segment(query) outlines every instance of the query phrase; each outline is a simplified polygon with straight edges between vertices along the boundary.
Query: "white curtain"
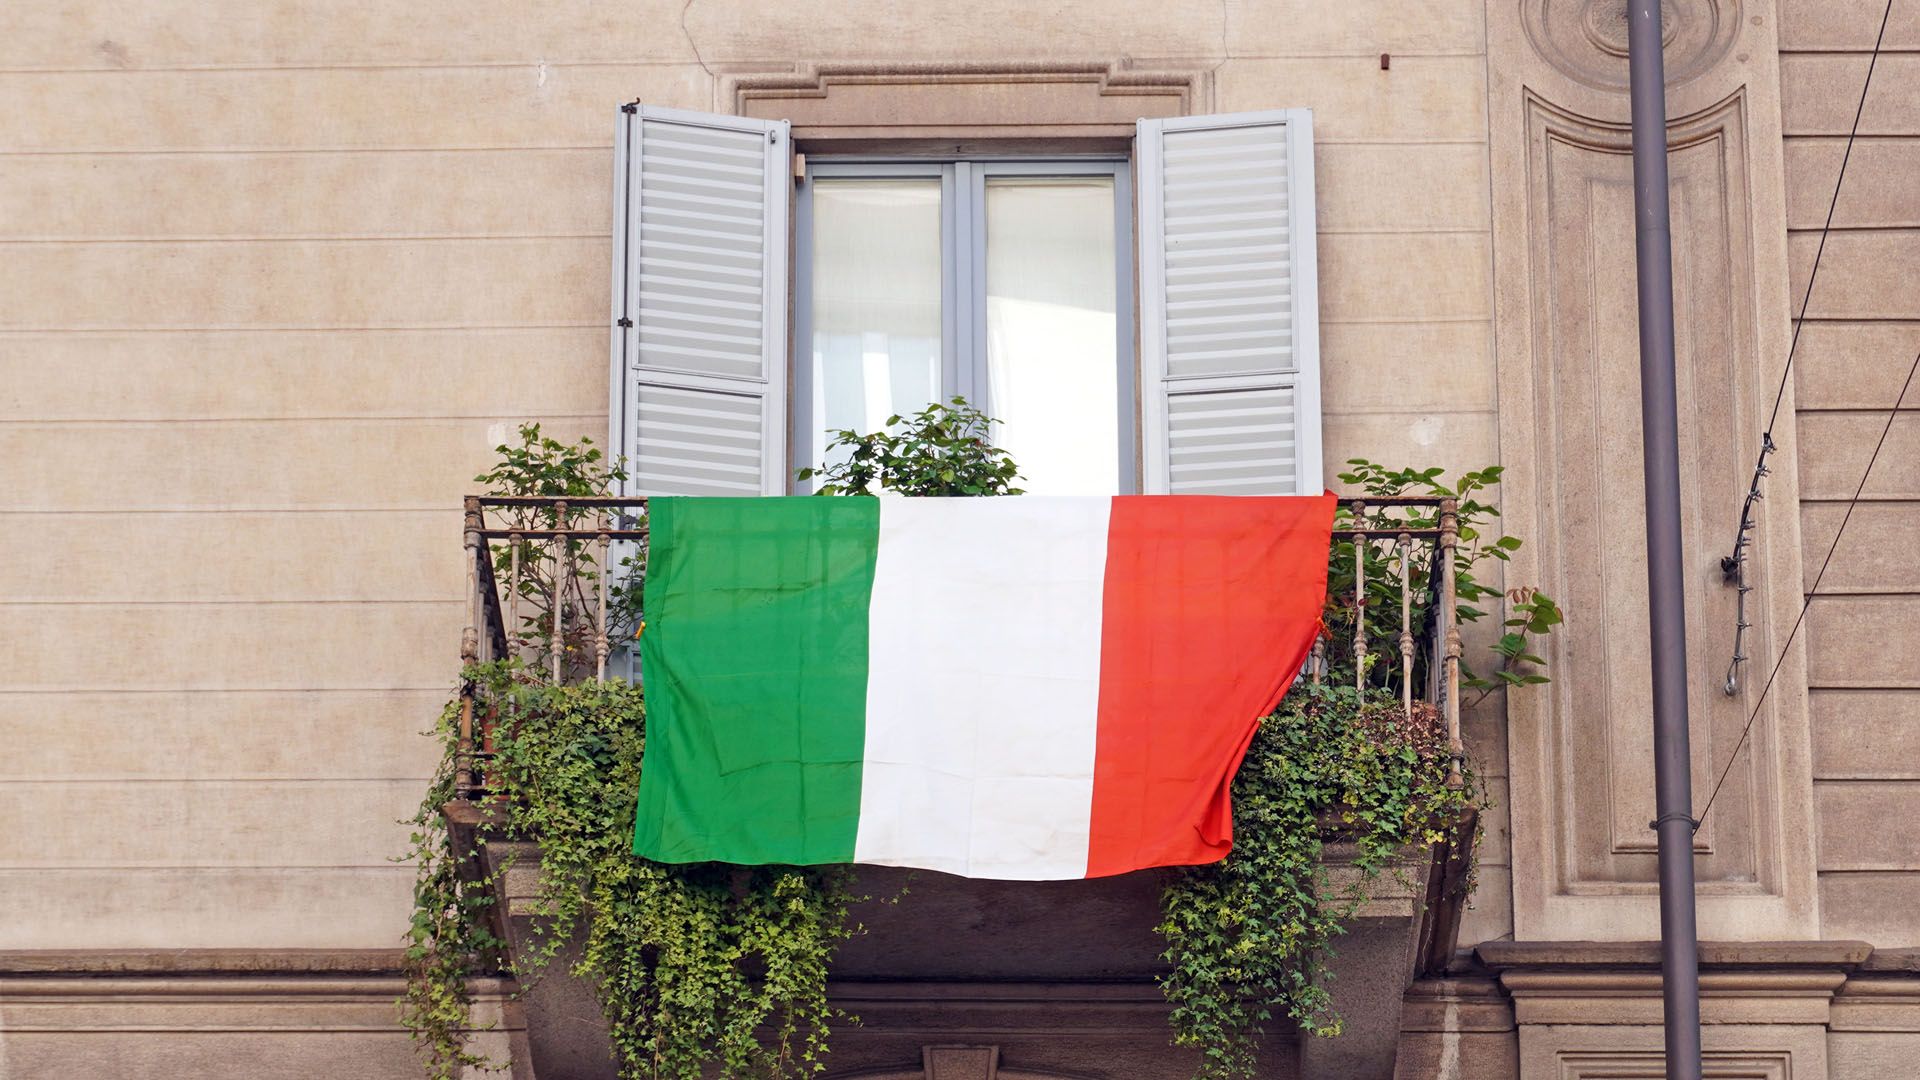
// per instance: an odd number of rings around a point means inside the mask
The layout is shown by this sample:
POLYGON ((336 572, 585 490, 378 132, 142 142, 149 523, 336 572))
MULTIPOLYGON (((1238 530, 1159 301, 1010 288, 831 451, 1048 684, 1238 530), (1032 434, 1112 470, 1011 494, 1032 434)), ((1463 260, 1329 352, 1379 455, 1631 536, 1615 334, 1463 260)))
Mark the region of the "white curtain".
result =
POLYGON ((942 253, 940 219, 941 184, 938 180, 820 179, 814 183, 812 348, 815 371, 812 416, 814 438, 827 429, 851 428, 864 432, 880 429, 890 414, 911 412, 940 397, 942 253))
POLYGON ((989 178, 986 189, 987 252, 986 259, 988 370, 992 413, 1003 422, 995 442, 1011 451, 1026 478, 1025 489, 1040 494, 1110 494, 1118 491, 1118 450, 1114 186, 1110 177, 1059 179, 989 178))

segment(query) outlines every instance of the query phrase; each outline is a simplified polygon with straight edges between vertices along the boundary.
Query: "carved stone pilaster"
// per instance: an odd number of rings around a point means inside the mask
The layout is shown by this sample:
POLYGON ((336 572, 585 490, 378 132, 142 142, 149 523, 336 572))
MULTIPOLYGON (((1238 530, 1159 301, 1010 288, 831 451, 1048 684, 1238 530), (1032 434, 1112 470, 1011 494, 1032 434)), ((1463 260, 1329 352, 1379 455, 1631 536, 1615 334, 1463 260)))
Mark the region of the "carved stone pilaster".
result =
MULTIPOLYGON (((1523 938, 1619 940, 1657 936, 1650 711, 1625 0, 1488 0, 1490 115, 1503 496, 1509 528, 1529 541, 1509 571, 1510 582, 1539 586, 1563 604, 1568 622, 1548 645, 1554 684, 1509 696, 1516 933, 1523 938)), ((1720 689, 1737 619, 1734 590, 1722 582, 1718 559, 1731 550, 1740 507, 1785 357, 1787 270, 1777 47, 1773 4, 1748 0, 1667 0, 1665 14, 1678 370, 1695 808, 1730 758, 1799 604, 1801 579, 1790 398, 1774 431, 1780 446, 1749 568, 1754 594, 1748 680, 1733 698, 1720 689)), ((1787 658, 1713 812, 1697 836, 1701 935, 1728 939, 1813 937, 1817 931, 1805 680, 1798 650, 1787 658)))

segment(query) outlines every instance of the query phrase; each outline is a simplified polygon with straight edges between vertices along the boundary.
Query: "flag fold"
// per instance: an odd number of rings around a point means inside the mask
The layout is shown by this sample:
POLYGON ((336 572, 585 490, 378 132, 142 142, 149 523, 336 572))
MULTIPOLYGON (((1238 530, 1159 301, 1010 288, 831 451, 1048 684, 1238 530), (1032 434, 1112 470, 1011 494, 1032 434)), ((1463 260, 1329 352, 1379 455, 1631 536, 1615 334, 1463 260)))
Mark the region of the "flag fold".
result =
POLYGON ((1220 860, 1232 845, 1229 786, 1260 718, 1275 705, 1303 664, 1319 626, 1335 497, 1318 497, 708 498, 652 498, 640 652, 648 721, 633 850, 656 861, 776 864, 862 863, 917 867, 984 879, 1069 879, 1220 860))

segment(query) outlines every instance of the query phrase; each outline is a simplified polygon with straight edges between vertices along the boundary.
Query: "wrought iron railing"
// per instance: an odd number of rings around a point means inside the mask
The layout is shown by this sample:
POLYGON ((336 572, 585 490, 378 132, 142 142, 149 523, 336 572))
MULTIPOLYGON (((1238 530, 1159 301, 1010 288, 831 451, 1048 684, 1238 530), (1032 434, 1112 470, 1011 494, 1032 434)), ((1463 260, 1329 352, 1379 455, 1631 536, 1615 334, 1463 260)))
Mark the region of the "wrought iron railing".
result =
MULTIPOLYGON (((512 656, 553 682, 606 677, 611 663, 630 639, 647 536, 645 497, 469 497, 465 501, 465 541, 470 607, 460 655, 466 667, 512 656)), ((1356 686, 1392 687, 1411 716, 1416 701, 1432 704, 1443 720, 1451 757, 1450 780, 1459 784, 1464 760, 1459 715, 1461 641, 1455 613, 1455 556, 1459 528, 1457 504, 1451 499, 1422 496, 1341 497, 1331 557, 1340 574, 1330 584, 1325 630, 1316 641, 1306 674, 1313 680, 1352 679, 1356 686), (1374 615, 1384 615, 1387 638, 1378 639, 1374 615), (1376 653, 1370 646, 1381 639, 1387 651, 1376 653)), ((484 717, 476 717, 474 686, 463 683, 459 738, 459 783, 463 796, 479 790, 490 746, 484 717)))

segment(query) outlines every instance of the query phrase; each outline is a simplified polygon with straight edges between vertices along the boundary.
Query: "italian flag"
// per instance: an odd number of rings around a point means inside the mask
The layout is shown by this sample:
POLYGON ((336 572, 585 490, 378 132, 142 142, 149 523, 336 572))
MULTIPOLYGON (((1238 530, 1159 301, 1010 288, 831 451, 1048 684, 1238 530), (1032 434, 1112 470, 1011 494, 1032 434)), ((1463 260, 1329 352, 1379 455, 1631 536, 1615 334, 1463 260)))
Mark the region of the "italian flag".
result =
POLYGON ((915 867, 986 879, 1071 879, 1222 859, 1231 845, 1230 784, 1256 728, 1300 671, 1319 627, 1335 499, 1320 497, 652 498, 641 654, 648 719, 633 850, 654 861, 759 864, 863 863, 915 867))

